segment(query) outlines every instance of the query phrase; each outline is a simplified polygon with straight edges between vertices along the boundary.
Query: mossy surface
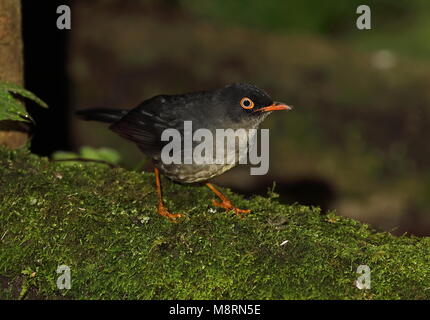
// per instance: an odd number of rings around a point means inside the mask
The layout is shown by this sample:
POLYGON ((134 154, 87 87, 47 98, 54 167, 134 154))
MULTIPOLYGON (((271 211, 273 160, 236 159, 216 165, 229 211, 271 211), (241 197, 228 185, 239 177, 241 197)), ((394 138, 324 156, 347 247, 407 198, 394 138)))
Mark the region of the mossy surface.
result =
POLYGON ((186 217, 175 224, 156 214, 156 199, 152 174, 143 174, 91 163, 56 163, 30 154, 26 151, 10 151, 0 148, 0 277, 1 283, 0 298, 121 299, 364 299, 430 299, 430 238, 395 237, 387 233, 377 233, 364 224, 334 214, 322 215, 317 208, 281 205, 272 197, 257 197, 247 200, 224 189, 238 207, 251 208, 254 212, 243 219, 212 207, 210 200, 214 197, 209 188, 179 185, 163 179, 164 194, 168 205, 173 212, 185 213, 186 217), (371 290, 359 290, 355 285, 357 266, 365 264, 371 268, 371 290), (56 288, 57 268, 60 264, 71 267, 72 289, 60 290, 56 288))

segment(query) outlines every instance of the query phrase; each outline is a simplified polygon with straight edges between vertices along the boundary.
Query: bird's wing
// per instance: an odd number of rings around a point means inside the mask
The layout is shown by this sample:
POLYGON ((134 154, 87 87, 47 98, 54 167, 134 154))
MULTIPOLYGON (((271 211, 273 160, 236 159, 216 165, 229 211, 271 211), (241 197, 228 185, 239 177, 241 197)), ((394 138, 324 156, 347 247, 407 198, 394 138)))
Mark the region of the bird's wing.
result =
POLYGON ((133 109, 118 121, 111 125, 110 129, 124 138, 129 140, 137 144, 141 150, 149 155, 157 155, 167 142, 161 140, 161 135, 164 130, 170 128, 175 128, 179 123, 175 113, 176 106, 171 96, 157 96, 145 101, 137 107, 133 109))

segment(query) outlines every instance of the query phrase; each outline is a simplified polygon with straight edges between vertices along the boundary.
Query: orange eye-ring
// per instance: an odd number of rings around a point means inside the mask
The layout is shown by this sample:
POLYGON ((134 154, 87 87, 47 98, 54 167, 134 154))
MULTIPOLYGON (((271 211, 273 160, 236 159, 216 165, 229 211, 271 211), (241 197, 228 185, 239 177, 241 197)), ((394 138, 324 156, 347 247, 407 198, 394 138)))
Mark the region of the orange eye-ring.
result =
POLYGON ((254 103, 250 98, 246 97, 245 97, 241 99, 240 104, 242 108, 247 109, 252 109, 254 107, 254 103))

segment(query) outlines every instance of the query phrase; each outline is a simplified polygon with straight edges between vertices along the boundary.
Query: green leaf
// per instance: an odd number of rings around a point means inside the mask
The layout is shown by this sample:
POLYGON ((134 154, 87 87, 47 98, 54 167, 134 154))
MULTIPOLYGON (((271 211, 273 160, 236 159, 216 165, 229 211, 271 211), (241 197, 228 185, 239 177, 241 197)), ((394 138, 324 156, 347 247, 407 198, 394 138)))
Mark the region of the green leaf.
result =
POLYGON ((57 151, 52 154, 52 158, 55 160, 63 160, 80 158, 80 155, 76 153, 64 151, 57 151))
POLYGON ((108 148, 102 148, 96 149, 89 147, 84 146, 80 150, 80 152, 83 158, 89 159, 100 160, 106 161, 113 164, 118 164, 120 160, 120 156, 118 152, 115 150, 108 148))
POLYGON ((47 108, 47 104, 35 95, 18 85, 11 83, 0 82, 0 121, 4 120, 25 121, 32 121, 31 117, 26 110, 23 104, 18 101, 14 95, 18 95, 33 101, 42 107, 47 108))
POLYGON ((120 154, 115 150, 108 148, 101 148, 97 149, 92 147, 87 146, 83 146, 80 150, 79 154, 71 152, 63 151, 57 151, 51 156, 55 160, 80 159, 95 160, 99 160, 114 164, 118 164, 121 159, 120 154))

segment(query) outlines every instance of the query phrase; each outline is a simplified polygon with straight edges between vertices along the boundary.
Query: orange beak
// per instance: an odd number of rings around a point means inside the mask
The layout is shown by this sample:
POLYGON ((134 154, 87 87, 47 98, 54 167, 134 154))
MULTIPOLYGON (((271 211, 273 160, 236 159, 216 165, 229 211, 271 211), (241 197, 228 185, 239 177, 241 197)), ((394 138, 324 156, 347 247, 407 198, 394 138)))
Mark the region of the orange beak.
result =
POLYGON ((265 107, 257 109, 254 111, 266 112, 270 111, 283 110, 288 110, 286 111, 292 110, 292 107, 280 102, 274 102, 272 105, 265 107))

